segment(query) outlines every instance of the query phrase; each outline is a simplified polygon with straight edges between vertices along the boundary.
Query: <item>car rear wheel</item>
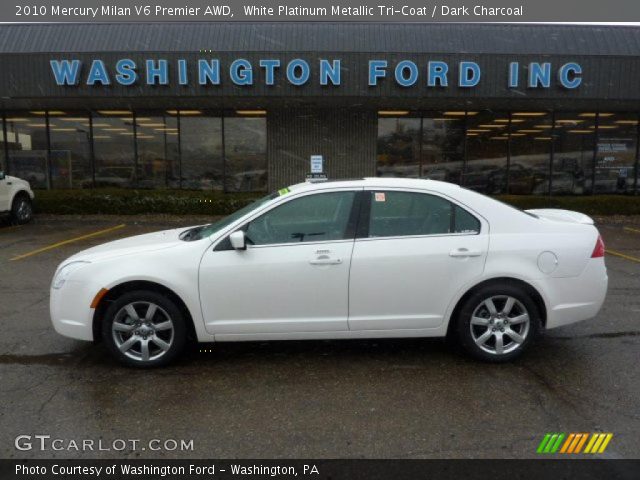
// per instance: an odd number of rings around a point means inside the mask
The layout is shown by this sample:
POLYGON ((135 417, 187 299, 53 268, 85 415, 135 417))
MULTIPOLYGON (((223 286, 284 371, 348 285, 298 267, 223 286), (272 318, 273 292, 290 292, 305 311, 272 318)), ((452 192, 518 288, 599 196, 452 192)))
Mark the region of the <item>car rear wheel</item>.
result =
POLYGON ((17 195, 14 199, 12 204, 11 215, 12 221, 17 224, 25 224, 32 220, 33 214, 33 208, 31 200, 28 195, 22 193, 17 195))
POLYGON ((156 292, 142 290, 124 294, 117 299, 107 308, 102 325, 102 337, 110 353, 120 362, 129 366, 145 368, 165 365, 169 363, 183 351, 186 343, 186 326, 184 316, 178 307, 170 300, 156 292))
POLYGON ((504 362, 512 360, 521 355, 531 344, 539 333, 541 320, 538 308, 528 293, 517 285, 505 283, 483 287, 464 301, 456 320, 456 333, 458 341, 466 353, 476 358, 491 362, 504 362))

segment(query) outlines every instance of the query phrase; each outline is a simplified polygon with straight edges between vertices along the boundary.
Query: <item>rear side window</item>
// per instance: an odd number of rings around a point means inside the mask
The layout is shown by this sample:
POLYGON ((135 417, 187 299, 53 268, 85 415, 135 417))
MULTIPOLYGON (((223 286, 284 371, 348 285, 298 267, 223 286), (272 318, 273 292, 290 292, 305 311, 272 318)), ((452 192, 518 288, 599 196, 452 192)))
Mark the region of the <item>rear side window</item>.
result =
POLYGON ((432 235, 458 233, 477 234, 480 230, 480 222, 472 215, 465 210, 443 198, 433 195, 410 192, 386 191, 372 191, 371 196, 371 206, 369 226, 369 237, 411 236, 418 235, 432 235))
POLYGON ((455 227, 453 233, 462 233, 475 234, 479 233, 480 229, 480 223, 478 219, 468 212, 462 208, 454 204, 454 209, 455 221, 454 223, 455 227))

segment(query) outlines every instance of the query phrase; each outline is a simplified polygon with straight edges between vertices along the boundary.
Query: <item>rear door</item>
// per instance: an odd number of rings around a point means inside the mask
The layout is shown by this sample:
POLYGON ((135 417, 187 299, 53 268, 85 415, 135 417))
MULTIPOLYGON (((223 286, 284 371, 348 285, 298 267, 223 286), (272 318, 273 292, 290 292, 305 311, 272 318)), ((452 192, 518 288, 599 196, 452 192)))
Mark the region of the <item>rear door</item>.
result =
POLYGON ((446 310, 455 293, 462 287, 481 275, 483 271, 489 243, 488 226, 485 220, 443 196, 426 192, 389 189, 380 190, 366 189, 359 227, 351 262, 349 309, 349 330, 386 330, 434 328, 442 324, 446 310))

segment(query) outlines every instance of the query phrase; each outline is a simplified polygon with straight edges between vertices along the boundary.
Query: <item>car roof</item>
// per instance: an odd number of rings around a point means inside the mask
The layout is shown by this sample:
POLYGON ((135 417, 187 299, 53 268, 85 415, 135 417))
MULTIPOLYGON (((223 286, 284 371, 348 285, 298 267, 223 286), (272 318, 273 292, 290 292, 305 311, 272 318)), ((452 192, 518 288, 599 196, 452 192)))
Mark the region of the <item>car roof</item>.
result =
POLYGON ((450 192, 461 191, 461 186, 454 184, 440 181, 425 179, 386 177, 365 177, 367 178, 353 179, 336 180, 317 182, 305 182, 296 184, 288 187, 290 191, 307 191, 320 190, 328 188, 347 188, 351 187, 360 188, 364 187, 383 188, 410 188, 434 190, 444 193, 450 192))

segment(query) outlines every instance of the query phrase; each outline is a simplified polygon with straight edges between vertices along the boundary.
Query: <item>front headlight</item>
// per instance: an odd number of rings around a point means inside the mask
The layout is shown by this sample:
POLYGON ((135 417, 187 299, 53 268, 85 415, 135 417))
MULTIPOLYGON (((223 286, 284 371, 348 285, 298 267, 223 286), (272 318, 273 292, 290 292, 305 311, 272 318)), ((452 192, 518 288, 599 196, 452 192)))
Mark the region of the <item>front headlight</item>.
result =
POLYGON ((67 264, 60 268, 55 275, 52 284, 52 288, 59 289, 63 286, 69 275, 79 268, 85 265, 91 263, 87 261, 75 261, 67 264))

